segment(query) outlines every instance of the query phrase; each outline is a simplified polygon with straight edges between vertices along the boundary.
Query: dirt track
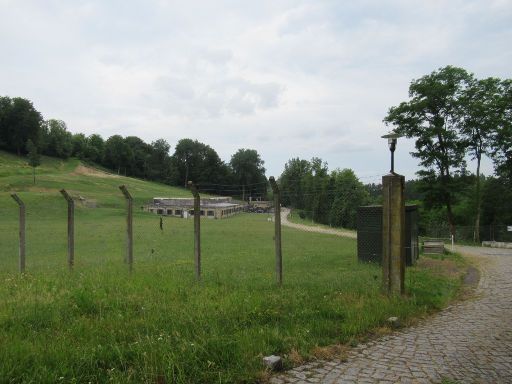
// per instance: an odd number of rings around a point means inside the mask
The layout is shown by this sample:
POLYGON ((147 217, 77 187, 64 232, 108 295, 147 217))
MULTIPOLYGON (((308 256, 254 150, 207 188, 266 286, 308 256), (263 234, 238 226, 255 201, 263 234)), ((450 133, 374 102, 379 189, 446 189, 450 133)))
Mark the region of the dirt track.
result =
POLYGON ((281 223, 282 225, 298 229, 309 232, 314 232, 321 233, 330 234, 343 237, 352 238, 357 238, 357 234, 356 231, 353 231, 341 229, 327 228, 319 226, 311 225, 306 225, 293 223, 288 220, 288 215, 290 214, 290 210, 286 208, 281 208, 281 223))

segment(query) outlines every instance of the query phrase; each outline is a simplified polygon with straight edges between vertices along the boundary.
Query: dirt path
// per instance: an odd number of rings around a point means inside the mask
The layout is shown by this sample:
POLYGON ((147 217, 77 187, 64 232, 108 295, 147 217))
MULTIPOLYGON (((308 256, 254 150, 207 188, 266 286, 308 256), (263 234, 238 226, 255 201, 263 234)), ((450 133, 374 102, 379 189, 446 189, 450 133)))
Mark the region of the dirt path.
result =
POLYGON ((290 212, 290 210, 286 208, 281 208, 281 223, 282 225, 310 232, 316 232, 320 233, 331 234, 343 237, 353 238, 357 238, 357 232, 353 231, 341 229, 327 228, 319 226, 298 224, 297 223, 293 223, 288 220, 288 216, 290 212))
POLYGON ((443 380, 460 383, 512 383, 512 250, 474 247, 457 247, 457 251, 470 255, 477 260, 480 267, 481 277, 474 298, 454 304, 431 318, 425 320, 418 325, 404 330, 393 335, 354 348, 346 361, 318 361, 301 366, 271 379, 272 384, 293 383, 439 383, 443 380))

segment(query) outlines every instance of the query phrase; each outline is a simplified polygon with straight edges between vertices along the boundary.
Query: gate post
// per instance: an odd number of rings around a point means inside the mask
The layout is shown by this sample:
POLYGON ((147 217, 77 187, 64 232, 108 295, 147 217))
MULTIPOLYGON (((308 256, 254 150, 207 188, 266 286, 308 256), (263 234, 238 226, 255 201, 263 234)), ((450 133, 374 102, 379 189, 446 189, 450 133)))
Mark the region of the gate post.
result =
POLYGON ((11 197, 16 201, 19 206, 19 265, 20 273, 25 273, 25 244, 26 246, 25 237, 25 218, 26 214, 24 202, 19 198, 17 194, 13 193, 15 194, 11 194, 11 197))
POLYGON ((404 176, 394 173, 382 176, 383 194, 383 219, 382 223, 383 235, 383 240, 382 245, 383 291, 389 295, 400 295, 404 293, 405 261, 405 211, 404 188, 405 180, 404 176))
POLYGON ((273 191, 274 199, 274 211, 275 215, 274 219, 275 223, 275 245, 276 267, 276 275, 278 284, 282 286, 282 256, 281 233, 281 224, 280 195, 280 191, 278 186, 273 175, 269 179, 273 191))
POLYGON ((196 279, 199 281, 201 277, 201 260, 200 237, 200 196, 196 185, 192 181, 188 181, 188 185, 193 195, 194 199, 194 247, 195 263, 195 267, 196 279))
POLYGON ((61 189, 60 192, 66 200, 68 205, 68 218, 67 222, 68 234, 68 266, 71 271, 74 265, 74 202, 72 198, 65 189, 61 189))
POLYGON ((126 252, 126 256, 125 260, 129 265, 129 271, 131 272, 133 268, 133 199, 125 185, 123 185, 118 187, 122 192, 127 202, 127 237, 126 252))

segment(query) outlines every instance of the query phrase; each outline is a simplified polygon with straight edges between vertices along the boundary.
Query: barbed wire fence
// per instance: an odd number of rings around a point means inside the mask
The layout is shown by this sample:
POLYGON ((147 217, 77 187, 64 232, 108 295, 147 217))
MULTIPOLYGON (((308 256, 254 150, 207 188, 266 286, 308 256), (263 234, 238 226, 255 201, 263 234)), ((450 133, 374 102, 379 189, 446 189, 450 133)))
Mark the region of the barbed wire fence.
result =
MULTIPOLYGON (((194 220, 163 214, 152 214, 146 210, 147 199, 138 198, 137 193, 132 194, 131 241, 129 237, 127 205, 128 198, 119 190, 114 194, 89 199, 78 192, 64 189, 46 192, 43 199, 38 193, 22 192, 15 194, 19 201, 15 202, 9 194, 1 194, 0 199, 0 229, 2 236, 0 247, 0 263, 4 271, 57 270, 67 266, 76 270, 90 266, 124 265, 128 271, 133 264, 138 269, 158 269, 164 266, 175 273, 184 275, 197 268, 194 253, 194 220), (20 200, 24 207, 24 239, 21 239, 21 207, 20 200)), ((210 220, 206 212, 201 222, 201 244, 203 256, 204 272, 210 278, 218 278, 222 272, 237 278, 248 278, 255 272, 274 280, 278 274, 275 258, 276 233, 275 226, 273 194, 269 182, 246 184, 208 184, 197 187, 200 195, 234 196, 234 200, 243 206, 243 211, 251 216, 251 220, 236 219, 210 220), (243 244, 234 240, 240 227, 248 228, 250 234, 243 244), (221 269, 214 264, 223 257, 228 266, 221 269), (247 256, 252 264, 247 264, 247 256)), ((314 209, 287 207, 292 208, 289 220, 298 224, 340 228, 327 220, 322 222, 318 217, 329 218, 333 198, 337 197, 337 191, 335 187, 315 186, 302 193, 303 197, 320 196, 314 209)), ((485 225, 480 227, 480 236, 482 241, 512 242, 512 234, 505 225, 485 225)), ((420 237, 450 239, 449 226, 436 224, 420 228, 420 237)), ((300 232, 283 230, 283 246, 293 253, 293 244, 303 244, 300 232)), ((474 226, 457 226, 455 240, 459 242, 472 242, 474 238, 474 226)), ((297 192, 286 188, 280 188, 279 195, 283 202, 297 192)), ((286 272, 286 256, 284 256, 284 268, 286 272)), ((376 176, 365 176, 367 180, 376 176)))

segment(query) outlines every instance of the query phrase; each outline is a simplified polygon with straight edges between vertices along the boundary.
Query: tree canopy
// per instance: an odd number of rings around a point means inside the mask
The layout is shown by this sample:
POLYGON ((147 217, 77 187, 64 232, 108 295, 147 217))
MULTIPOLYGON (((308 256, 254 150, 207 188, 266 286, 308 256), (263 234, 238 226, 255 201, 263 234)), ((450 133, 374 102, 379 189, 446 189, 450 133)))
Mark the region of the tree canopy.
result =
POLYGON ((232 156, 229 164, 231 168, 234 182, 242 187, 243 200, 247 196, 261 197, 265 195, 267 186, 266 185, 267 180, 265 174, 264 162, 256 150, 252 149, 247 149, 241 148, 232 156))
POLYGON ((465 174, 467 166, 467 157, 477 160, 477 176, 475 180, 476 211, 475 218, 478 227, 480 212, 480 163, 482 155, 487 154, 493 156, 497 168, 507 169, 507 162, 510 157, 510 150, 505 143, 508 132, 506 115, 507 107, 507 81, 491 78, 479 80, 462 68, 447 66, 411 82, 409 89, 409 100, 391 108, 384 120, 386 124, 394 127, 397 132, 409 138, 415 138, 415 150, 411 154, 420 160, 421 170, 416 173, 425 181, 426 191, 433 201, 445 207, 451 232, 455 234, 455 219, 453 209, 459 184, 454 181, 454 176, 465 174))
POLYGON ((370 202, 369 193, 352 170, 348 169, 329 171, 327 164, 319 158, 314 158, 309 161, 297 158, 293 158, 286 163, 285 168, 279 179, 283 205, 298 209, 303 218, 309 218, 317 222, 339 227, 356 228, 357 208, 370 202))

